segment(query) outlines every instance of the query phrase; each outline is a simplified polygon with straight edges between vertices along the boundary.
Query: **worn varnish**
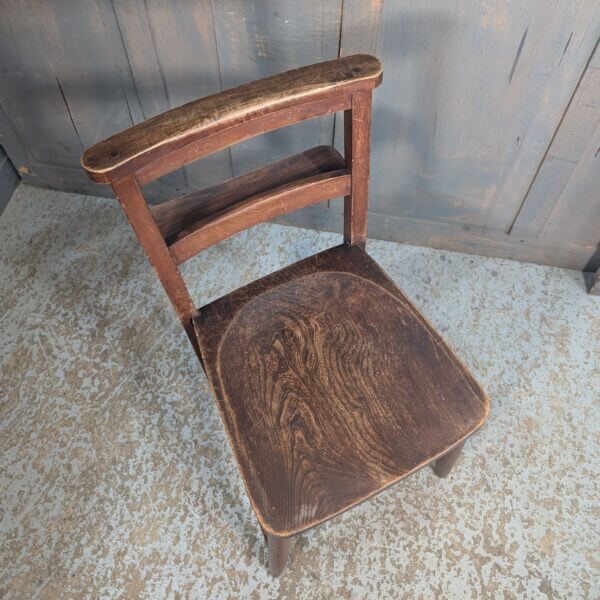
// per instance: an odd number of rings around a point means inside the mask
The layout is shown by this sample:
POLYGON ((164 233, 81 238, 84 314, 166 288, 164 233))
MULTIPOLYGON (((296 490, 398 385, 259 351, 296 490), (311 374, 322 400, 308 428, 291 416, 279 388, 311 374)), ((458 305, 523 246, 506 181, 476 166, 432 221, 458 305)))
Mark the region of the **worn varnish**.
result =
POLYGON ((373 57, 360 55, 299 69, 185 105, 100 143, 85 152, 82 163, 92 179, 112 181, 112 187, 174 307, 209 379, 247 490, 269 548, 270 572, 277 577, 285 567, 292 537, 361 502, 433 460, 435 473, 444 478, 455 463, 466 438, 481 426, 490 408, 485 394, 428 323, 364 250, 366 239, 372 90, 381 80, 381 64, 373 57), (177 265, 222 239, 267 219, 338 196, 344 196, 344 245, 328 250, 259 280, 200 309, 196 309, 177 265), (169 172, 238 141, 293 123, 342 111, 344 115, 344 158, 330 146, 320 146, 198 192, 173 199, 161 206, 149 208, 140 187, 169 172))
POLYGON ((307 177, 284 185, 275 189, 247 198, 195 223, 183 231, 170 246, 170 250, 177 263, 181 263, 214 244, 252 226, 294 210, 336 197, 351 193, 351 177, 344 169, 307 177))
POLYGON ((201 309, 194 322, 207 372, 254 509, 265 532, 284 538, 312 527, 376 493, 444 453, 476 430, 487 416, 489 404, 483 392, 429 324, 370 257, 358 246, 340 246, 309 258, 251 284, 201 309))
POLYGON ((110 182, 126 175, 157 158, 220 129, 281 109, 324 97, 351 91, 372 89, 380 83, 382 74, 381 65, 378 60, 367 55, 356 55, 350 57, 309 66, 266 78, 209 96, 158 115, 89 148, 82 157, 82 165, 92 179, 99 182, 110 182))
POLYGON ((218 185, 185 195, 151 207, 152 214, 164 238, 170 242, 193 223, 225 209, 252 196, 267 192, 284 185, 312 176, 342 169, 346 166, 344 160, 338 152, 330 146, 319 146, 293 156, 231 179, 218 185))

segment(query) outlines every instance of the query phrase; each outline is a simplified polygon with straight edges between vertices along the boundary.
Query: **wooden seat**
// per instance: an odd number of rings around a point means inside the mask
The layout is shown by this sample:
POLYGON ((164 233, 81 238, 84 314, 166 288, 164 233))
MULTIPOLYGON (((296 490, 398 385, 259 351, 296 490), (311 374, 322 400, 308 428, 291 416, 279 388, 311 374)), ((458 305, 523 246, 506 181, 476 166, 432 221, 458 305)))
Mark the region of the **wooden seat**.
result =
POLYGON ((110 184, 167 293, 207 375, 253 508, 268 544, 270 572, 277 577, 285 566, 292 537, 355 505, 432 461, 435 474, 445 478, 458 457, 465 439, 481 426, 490 408, 485 394, 435 331, 365 251, 367 215, 371 95, 382 79, 382 66, 374 56, 356 55, 287 72, 200 99, 152 118, 87 149, 81 162, 92 181, 110 184), (344 243, 254 282, 206 306, 196 308, 177 266, 207 247, 253 225, 301 207, 344 196, 344 243), (337 111, 344 111, 344 157, 330 146, 320 146, 198 192, 175 198, 157 207, 148 207, 140 187, 177 168, 254 135, 337 111))
POLYGON ((363 249, 356 246, 337 246, 254 282, 201 309, 194 320, 206 371, 213 389, 250 498, 264 532, 285 538, 310 528, 378 492, 461 443, 483 423, 488 411, 487 397, 437 333, 363 249))

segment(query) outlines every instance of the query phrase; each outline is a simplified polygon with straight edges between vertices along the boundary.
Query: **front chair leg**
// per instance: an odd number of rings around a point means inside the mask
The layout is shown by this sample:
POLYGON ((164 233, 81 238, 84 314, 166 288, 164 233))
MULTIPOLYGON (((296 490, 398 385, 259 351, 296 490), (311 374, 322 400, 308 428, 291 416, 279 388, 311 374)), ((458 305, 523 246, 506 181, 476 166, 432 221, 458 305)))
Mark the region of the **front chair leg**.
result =
POLYGON ((463 448, 465 442, 463 442, 454 447, 448 452, 436 460, 433 466, 433 470, 436 475, 441 478, 445 478, 449 474, 460 454, 463 448))
POLYGON ((278 537, 268 533, 266 534, 269 556, 269 572, 274 577, 278 577, 283 571, 287 562, 291 539, 290 537, 286 538, 278 537))

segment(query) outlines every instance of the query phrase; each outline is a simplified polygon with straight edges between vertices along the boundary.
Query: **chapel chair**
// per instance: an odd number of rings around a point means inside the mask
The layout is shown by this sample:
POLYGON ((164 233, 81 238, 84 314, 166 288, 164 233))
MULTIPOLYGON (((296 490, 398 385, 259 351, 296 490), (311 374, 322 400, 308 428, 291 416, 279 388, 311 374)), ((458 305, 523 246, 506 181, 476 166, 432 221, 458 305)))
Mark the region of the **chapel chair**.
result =
POLYGON ((291 538, 364 501, 431 462, 438 477, 447 477, 467 438, 482 425, 490 410, 486 394, 434 329, 365 250, 372 90, 382 82, 382 66, 375 57, 357 54, 272 76, 203 98, 158 115, 85 150, 81 163, 92 181, 110 184, 168 295, 208 378, 244 483, 268 547, 270 573, 277 577, 285 567, 291 538), (262 278, 203 307, 196 309, 177 266, 215 243, 256 224, 305 206, 344 196, 344 243, 262 278), (139 188, 191 162, 258 134, 338 111, 344 111, 344 157, 331 146, 320 146, 209 188, 149 207, 139 188))

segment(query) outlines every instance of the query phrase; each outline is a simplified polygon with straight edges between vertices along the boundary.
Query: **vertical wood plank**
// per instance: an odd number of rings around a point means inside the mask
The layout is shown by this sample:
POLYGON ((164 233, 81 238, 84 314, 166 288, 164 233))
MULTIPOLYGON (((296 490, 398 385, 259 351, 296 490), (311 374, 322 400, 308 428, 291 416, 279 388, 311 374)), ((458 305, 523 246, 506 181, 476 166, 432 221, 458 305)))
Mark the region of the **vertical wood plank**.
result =
POLYGON ((600 132, 599 119, 597 119, 594 135, 584 150, 551 212, 539 237, 550 240, 575 243, 592 246, 600 244, 600 132))
MULTIPOLYGON (((144 112, 146 118, 198 98, 222 90, 213 24, 212 6, 210 0, 187 2, 147 0, 115 0, 114 4, 144 112)), ((185 167, 184 171, 174 173, 160 179, 160 185, 178 192, 185 188, 195 189, 205 187, 231 177, 231 169, 229 151, 224 150, 185 167)))
POLYGON ((340 56, 348 56, 354 54, 362 53, 378 55, 380 47, 381 24, 383 0, 344 0, 340 33, 340 56))
MULTIPOLYGON (((149 21, 158 56, 159 63, 167 90, 170 107, 174 107, 196 99, 221 91, 222 87, 213 22, 213 8, 210 0, 201 0, 193 2, 181 2, 177 0, 147 0, 149 21)), ((229 150, 223 150, 185 167, 189 187, 196 189, 212 185, 232 176, 229 150)))
MULTIPOLYGON (((519 237, 540 237, 544 229, 543 237, 555 238, 557 227, 562 230, 558 234, 560 239, 585 243, 600 241, 600 226, 596 229, 595 241, 592 234, 594 223, 592 216, 595 204, 600 206, 600 192, 593 194, 593 180, 600 167, 600 162, 595 161, 598 148, 597 133, 600 123, 600 68, 594 67, 593 59, 583 75, 567 111, 555 135, 542 164, 539 169, 511 231, 511 235, 519 237), (578 216, 581 221, 578 226, 572 220, 578 216), (553 224, 547 224, 551 214, 553 224), (582 227, 589 230, 584 233, 582 227)), ((600 50, 596 48, 595 55, 600 56, 600 50)))
POLYGON ((404 2, 384 2, 382 17, 381 56, 384 67, 384 82, 374 96, 374 106, 371 210, 381 214, 454 225, 457 229, 488 229, 503 232, 510 223, 563 113, 598 36, 600 16, 592 0, 509 3, 483 3, 472 0, 460 0, 451 6, 438 0, 421 0, 404 2))
POLYGON ((150 26, 146 3, 142 0, 112 0, 113 7, 125 49, 139 99, 142 116, 140 120, 134 119, 135 123, 170 109, 167 91, 160 67, 159 61, 150 26))
MULTIPOLYGON (((337 57, 338 53, 341 10, 341 0, 306 0, 302 2, 286 0, 275 3, 252 0, 230 0, 225 2, 213 2, 215 27, 223 87, 227 88, 282 71, 337 57)), ((243 142, 231 148, 234 175, 283 158, 318 144, 331 144, 333 133, 333 115, 312 120, 243 142)))
MULTIPOLYGON (((137 92, 142 113, 140 121, 164 112, 170 108, 168 93, 154 39, 148 13, 148 6, 144 0, 113 0, 113 6, 119 27, 137 92)), ((160 197, 170 192, 179 193, 187 187, 187 179, 184 171, 180 170, 163 177, 145 188, 146 197, 150 200, 154 197, 160 197)))
MULTIPOLYGON (((77 164, 83 148, 49 59, 44 34, 40 32, 40 22, 39 15, 17 0, 4 0, 2 7, 2 16, 0 20, 0 104, 10 123, 10 127, 27 148, 28 160, 26 164, 19 164, 22 160, 15 160, 16 166, 32 170, 36 162, 56 166, 67 166, 77 164)), ((13 144, 6 140, 2 142, 9 155, 13 154, 13 144)))
POLYGON ((110 0, 80 0, 75 8, 71 0, 53 0, 36 4, 35 15, 39 22, 44 22, 44 38, 48 58, 68 108, 69 114, 83 147, 87 147, 119 131, 129 128, 134 124, 133 113, 141 118, 141 110, 133 85, 125 51, 112 5, 110 0))
POLYGON ((551 7, 543 3, 539 6, 545 10, 541 35, 536 41, 533 55, 527 71, 521 66, 521 73, 515 82, 521 82, 521 92, 523 99, 518 105, 519 113, 507 129, 508 140, 520 138, 519 150, 503 170, 504 178, 482 209, 482 219, 487 229, 509 231, 518 214, 519 210, 566 110, 589 59, 598 43, 600 32, 600 15, 597 0, 579 0, 567 2, 558 2, 551 7))

